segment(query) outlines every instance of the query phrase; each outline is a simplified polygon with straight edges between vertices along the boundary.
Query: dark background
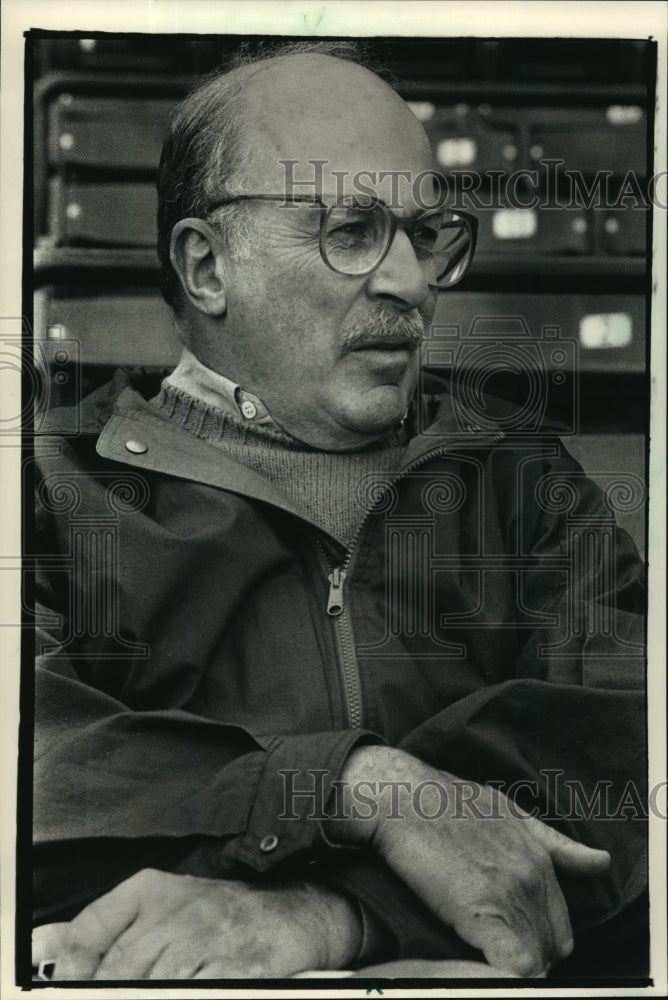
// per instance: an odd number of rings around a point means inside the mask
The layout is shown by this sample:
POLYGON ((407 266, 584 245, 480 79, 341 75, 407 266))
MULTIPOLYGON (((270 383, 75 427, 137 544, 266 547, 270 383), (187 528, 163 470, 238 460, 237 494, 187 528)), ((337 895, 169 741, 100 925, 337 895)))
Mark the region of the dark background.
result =
MULTIPOLYGON (((35 426, 48 406, 71 401, 105 380, 118 364, 165 368, 177 361, 179 350, 170 312, 160 297, 155 249, 155 174, 166 121, 172 107, 203 74, 222 66, 241 42, 253 48, 276 39, 237 36, 47 35, 32 31, 28 39, 28 67, 34 95, 34 115, 26 147, 34 184, 32 203, 35 293, 33 323, 36 361, 44 373, 35 426)), ((621 472, 645 478, 649 390, 647 372, 649 313, 648 256, 651 215, 630 203, 627 208, 540 208, 531 213, 531 227, 522 237, 512 227, 527 220, 527 213, 500 215, 503 206, 480 211, 480 245, 469 276, 454 290, 441 293, 434 322, 439 340, 425 351, 425 364, 441 370, 463 369, 473 391, 478 384, 516 403, 518 419, 530 416, 537 387, 546 415, 563 423, 566 444, 603 487, 621 472), (476 369, 476 358, 488 356, 484 373, 476 369)), ((609 171, 612 195, 631 169, 641 186, 651 174, 654 45, 634 39, 365 39, 369 55, 389 68, 397 87, 425 123, 447 177, 454 170, 511 172, 535 168, 542 158, 561 158, 590 185, 601 171, 609 171)), ((644 547, 645 507, 634 501, 618 519, 644 547)), ((562 204, 569 199, 566 188, 552 193, 562 204)))

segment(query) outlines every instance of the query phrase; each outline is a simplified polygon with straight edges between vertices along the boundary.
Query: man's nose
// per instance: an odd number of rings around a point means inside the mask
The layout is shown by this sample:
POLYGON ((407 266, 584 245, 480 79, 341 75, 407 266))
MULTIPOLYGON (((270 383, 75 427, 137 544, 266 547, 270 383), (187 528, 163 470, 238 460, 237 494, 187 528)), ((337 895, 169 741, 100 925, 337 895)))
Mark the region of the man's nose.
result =
POLYGON ((370 275, 367 285, 367 292, 370 297, 392 302, 403 309, 420 308, 430 294, 430 287, 427 281, 425 272, 420 264, 408 235, 403 230, 397 230, 387 255, 375 271, 370 275))

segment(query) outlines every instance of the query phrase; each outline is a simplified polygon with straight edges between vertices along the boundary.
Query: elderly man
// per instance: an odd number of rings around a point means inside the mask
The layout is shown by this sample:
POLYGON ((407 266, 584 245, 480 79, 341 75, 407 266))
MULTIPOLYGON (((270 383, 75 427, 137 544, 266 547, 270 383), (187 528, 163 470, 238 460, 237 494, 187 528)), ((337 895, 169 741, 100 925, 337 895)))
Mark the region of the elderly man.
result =
POLYGON ((563 570, 572 540, 562 505, 543 494, 551 482, 572 486, 572 514, 594 542, 610 518, 597 490, 553 437, 524 439, 459 424, 446 384, 420 379, 419 354, 439 293, 463 277, 474 247, 474 222, 442 205, 426 133, 396 92, 334 44, 295 46, 236 67, 199 87, 174 113, 159 172, 159 247, 165 296, 173 306, 185 352, 161 387, 126 372, 81 404, 79 436, 45 441, 38 484, 38 541, 45 558, 37 595, 48 611, 48 635, 38 642, 34 963, 60 979, 168 979, 290 976, 309 969, 357 969, 395 958, 468 960, 480 975, 545 976, 596 926, 609 927, 643 892, 643 825, 614 804, 600 816, 599 783, 640 796, 643 773, 642 572, 629 538, 618 532, 612 565, 605 553, 581 559, 575 580, 563 570), (108 628, 85 629, 76 609, 94 597, 108 628), (103 543, 90 526, 109 525, 103 543))

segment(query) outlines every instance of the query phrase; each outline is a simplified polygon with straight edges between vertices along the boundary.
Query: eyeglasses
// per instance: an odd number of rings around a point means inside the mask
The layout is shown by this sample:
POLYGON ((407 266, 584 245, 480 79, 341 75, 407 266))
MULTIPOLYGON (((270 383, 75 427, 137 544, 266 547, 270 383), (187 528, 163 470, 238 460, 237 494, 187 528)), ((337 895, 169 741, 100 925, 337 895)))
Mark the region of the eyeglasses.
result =
POLYGON ((380 265, 388 253, 398 229, 404 231, 410 240, 417 258, 425 273, 428 284, 441 289, 451 287, 462 279, 468 270, 474 253, 477 233, 477 219, 467 213, 440 208, 429 210, 412 219, 405 219, 396 215, 381 201, 370 196, 348 196, 328 206, 319 198, 309 196, 257 195, 246 194, 222 199, 208 207, 207 214, 225 205, 243 201, 282 202, 286 208, 293 203, 306 203, 320 210, 320 254, 326 265, 338 274, 359 277, 370 274, 380 265))

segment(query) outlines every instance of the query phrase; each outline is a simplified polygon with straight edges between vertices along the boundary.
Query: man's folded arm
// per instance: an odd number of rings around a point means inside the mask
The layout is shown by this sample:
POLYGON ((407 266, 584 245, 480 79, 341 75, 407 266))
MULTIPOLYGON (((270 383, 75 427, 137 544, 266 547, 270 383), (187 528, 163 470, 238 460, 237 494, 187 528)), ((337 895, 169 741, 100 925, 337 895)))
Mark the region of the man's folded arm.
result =
MULTIPOLYGON (((610 869, 589 880, 558 874, 576 932, 611 919, 638 898, 646 884, 646 757, 644 568, 629 534, 614 526, 609 497, 591 481, 561 443, 556 441, 550 461, 522 463, 522 477, 507 483, 506 498, 523 512, 520 522, 522 550, 532 557, 520 580, 520 608, 535 625, 518 631, 518 655, 514 665, 488 664, 490 670, 499 671, 508 679, 484 688, 448 706, 404 737, 399 746, 415 757, 462 778, 462 823, 476 822, 475 786, 495 782, 525 808, 573 839, 611 853, 610 869), (554 557, 570 556, 571 574, 553 568, 554 557), (525 496, 537 497, 540 503, 522 503, 525 496), (572 508, 566 513, 562 504, 566 496, 572 508)), ((353 884, 396 935, 401 956, 412 957, 414 940, 438 943, 439 925, 419 900, 377 859, 357 856, 333 875, 340 885, 353 884), (393 918, 403 909, 405 920, 393 918)), ((443 948, 468 945, 444 935, 443 948)))
POLYGON ((34 923, 73 918, 82 908, 143 867, 151 867, 198 876, 252 880, 284 869, 346 896, 362 908, 369 929, 367 947, 360 960, 418 955, 453 957, 472 951, 442 925, 400 880, 370 852, 322 845, 320 818, 350 750, 380 740, 374 734, 349 731, 259 739, 240 727, 218 723, 176 710, 134 713, 115 699, 81 682, 65 657, 51 656, 38 666, 36 677, 36 736, 34 786, 34 923))
POLYGON ((124 878, 156 856, 170 861, 169 868, 191 852, 221 876, 253 878, 307 854, 321 842, 318 812, 352 748, 380 740, 372 733, 351 730, 281 737, 258 737, 239 726, 217 722, 179 710, 132 712, 117 700, 79 681, 66 659, 52 656, 48 665, 37 668, 34 791, 34 821, 37 919, 55 919, 58 910, 85 903, 110 886, 104 872, 81 862, 82 844, 101 862, 110 846, 112 878, 124 878), (314 777, 314 794, 286 798, 283 770, 314 777), (89 895, 80 878, 72 884, 68 854, 81 876, 90 877, 89 895))
MULTIPOLYGON (((263 739, 264 747, 247 731, 176 711, 133 713, 113 699, 55 670, 51 670, 40 671, 38 714, 42 716, 36 766, 36 859, 38 920, 54 919, 69 906, 81 906, 139 868, 151 865, 213 877, 252 879, 298 860, 302 877, 309 860, 324 860, 311 868, 310 875, 358 900, 397 939, 396 955, 411 956, 420 939, 433 957, 468 957, 471 949, 445 930, 439 947, 439 925, 413 893, 368 850, 323 853, 318 816, 333 781, 354 749, 378 739, 371 734, 345 732, 263 739), (98 866, 82 864, 81 857, 100 859, 98 866), (286 796, 286 786, 304 794, 286 796)), ((518 797, 530 809, 537 800, 544 816, 577 840, 612 851, 613 879, 597 878, 595 892, 589 880, 567 879, 565 891, 581 921, 589 923, 604 919, 636 895, 642 880, 642 822, 633 822, 612 802, 616 823, 595 815, 582 819, 567 796, 575 780, 581 804, 596 800, 596 770, 606 758, 611 787, 620 792, 620 775, 637 770, 637 762, 620 751, 614 727, 622 712, 628 723, 642 707, 630 693, 596 691, 523 680, 485 688, 418 727, 401 745, 412 755, 475 782, 501 781, 504 787, 523 780, 536 788, 535 798, 518 797), (593 716, 599 725, 583 761, 583 741, 564 742, 564 718, 574 734, 590 731, 593 716), (550 771, 560 770, 559 803, 550 798, 550 771)), ((465 823, 475 822, 475 804, 465 823)))
MULTIPOLYGON (((517 653, 514 664, 487 664, 490 670, 507 679, 483 688, 448 706, 404 737, 399 746, 412 755, 463 779, 462 796, 471 795, 474 784, 494 783, 526 809, 575 840, 611 852, 610 870, 593 880, 572 879, 560 872, 560 880, 575 927, 588 927, 608 919, 636 899, 646 883, 646 828, 647 824, 645 662, 645 570, 630 536, 615 525, 610 498, 590 479, 561 443, 554 441, 548 459, 519 462, 521 473, 500 484, 509 510, 521 511, 520 518, 505 518, 517 533, 506 544, 527 555, 527 566, 518 574, 517 653)), ((475 800, 468 806, 468 816, 475 816, 475 800)))

